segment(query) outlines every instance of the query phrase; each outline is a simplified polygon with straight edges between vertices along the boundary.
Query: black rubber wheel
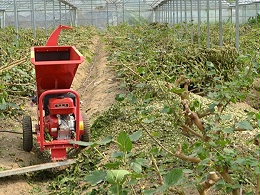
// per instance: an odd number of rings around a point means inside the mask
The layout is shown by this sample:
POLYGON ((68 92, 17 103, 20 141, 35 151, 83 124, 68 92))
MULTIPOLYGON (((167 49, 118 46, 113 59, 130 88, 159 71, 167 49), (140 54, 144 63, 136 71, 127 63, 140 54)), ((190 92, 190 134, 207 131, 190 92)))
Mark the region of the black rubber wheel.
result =
POLYGON ((82 116, 83 120, 84 129, 84 133, 81 138, 81 141, 89 142, 90 140, 90 126, 88 118, 87 119, 86 115, 83 114, 82 116))
POLYGON ((23 133, 23 147, 24 151, 30 152, 32 150, 33 146, 33 141, 32 128, 32 124, 31 117, 29 116, 24 116, 22 121, 23 133))

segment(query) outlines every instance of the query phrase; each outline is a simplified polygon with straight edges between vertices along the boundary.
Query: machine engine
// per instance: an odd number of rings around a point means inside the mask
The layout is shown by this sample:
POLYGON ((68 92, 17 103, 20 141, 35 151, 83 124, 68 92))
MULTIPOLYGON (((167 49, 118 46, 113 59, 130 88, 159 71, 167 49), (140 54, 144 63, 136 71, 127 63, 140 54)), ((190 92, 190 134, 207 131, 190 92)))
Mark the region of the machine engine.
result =
POLYGON ((65 139, 65 140, 74 138, 75 130, 75 120, 73 116, 69 114, 70 115, 57 115, 58 121, 58 131, 57 140, 61 140, 65 139))
POLYGON ((48 115, 44 117, 44 124, 45 133, 49 133, 52 138, 58 140, 65 140, 74 139, 75 137, 75 120, 74 113, 75 107, 73 101, 73 99, 66 97, 59 97, 57 98, 50 98, 48 102, 48 108, 46 108, 48 115))

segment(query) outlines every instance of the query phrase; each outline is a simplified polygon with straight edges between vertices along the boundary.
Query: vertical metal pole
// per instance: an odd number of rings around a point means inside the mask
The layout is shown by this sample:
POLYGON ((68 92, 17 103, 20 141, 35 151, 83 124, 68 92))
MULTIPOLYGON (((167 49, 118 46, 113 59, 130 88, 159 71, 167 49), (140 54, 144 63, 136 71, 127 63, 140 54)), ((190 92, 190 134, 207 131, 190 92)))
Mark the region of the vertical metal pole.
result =
POLYGON ((15 25, 15 29, 16 33, 15 38, 16 46, 18 46, 18 15, 17 4, 16 0, 14 0, 14 13, 15 25))
POLYGON ((61 2, 59 0, 59 24, 61 25, 62 24, 62 20, 60 19, 62 19, 61 6, 61 2))
MULTIPOLYGON (((122 7, 123 21, 124 24, 125 20, 125 13, 124 10, 125 12, 124 7, 125 9, 124 4, 125 4, 124 0, 122 0, 122 7)), ((139 1, 140 1, 141 0, 139 0, 139 1)))
POLYGON ((168 1, 167 4, 167 23, 170 23, 170 1, 168 1))
POLYGON ((74 23, 77 28, 78 25, 78 16, 77 9, 74 8, 73 11, 74 9, 74 23))
POLYGON ((46 36, 47 34, 47 12, 46 5, 47 7, 46 2, 48 0, 44 0, 44 20, 45 32, 46 36))
POLYGON ((73 16, 72 9, 69 7, 70 21, 71 25, 74 26, 73 21, 73 16))
POLYGON ((184 22, 183 21, 182 18, 183 20, 183 15, 182 12, 183 12, 182 5, 182 1, 184 0, 180 0, 180 23, 184 22))
POLYGON ((3 12, 3 28, 5 28, 6 24, 5 25, 6 20, 5 22, 6 18, 6 14, 4 10, 3 12))
POLYGON ((193 45, 194 41, 194 33, 193 30, 194 32, 193 21, 193 13, 192 8, 193 10, 192 0, 190 0, 190 4, 191 8, 190 6, 191 16, 191 42, 193 45))
POLYGON ((210 48, 210 30, 209 15, 209 11, 210 9, 209 4, 209 0, 207 0, 207 47, 210 48))
POLYGON ((160 24, 162 20, 161 19, 162 15, 161 17, 161 10, 162 8, 161 7, 157 7, 158 11, 158 21, 160 24))
POLYGON ((93 6, 93 0, 91 0, 91 13, 90 11, 91 17, 90 16, 91 20, 91 25, 93 25, 93 14, 92 16, 93 12, 92 14, 93 6))
POLYGON ((64 20, 65 20, 64 24, 67 24, 67 13, 66 15, 67 11, 67 5, 65 3, 64 8, 64 20))
POLYGON ((161 15, 162 13, 162 17, 161 17, 162 19, 162 23, 164 23, 164 5, 165 4, 161 5, 162 10, 161 15))
POLYGON ((173 9, 172 8, 173 11, 173 25, 175 25, 175 9, 174 0, 173 1, 172 5, 173 9))
POLYGON ((223 44, 223 31, 222 16, 222 0, 219 0, 219 45, 222 46, 223 44))
POLYGON ((53 13, 53 26, 55 29, 56 24, 55 23, 55 1, 53 1, 53 11, 52 9, 53 13))
POLYGON ((197 0, 197 6, 198 16, 197 16, 198 18, 197 22, 198 20, 198 44, 200 44, 201 36, 201 25, 200 27, 201 23, 201 0, 197 0))
POLYGON ((161 5, 162 11, 162 23, 164 23, 164 4, 161 5))
POLYGON ((164 4, 165 14, 164 12, 165 19, 165 23, 169 22, 166 20, 168 20, 167 16, 168 12, 167 14, 168 10, 167 3, 164 4))
POLYGON ((180 5, 179 3, 180 7, 180 33, 182 37, 183 35, 183 12, 182 14, 183 10, 183 6, 182 1, 184 0, 180 0, 180 5))
POLYGON ((115 5, 116 9, 116 25, 118 25, 118 9, 117 5, 115 5))
POLYGON ((109 14, 108 9, 109 11, 108 6, 109 6, 108 1, 106 1, 107 11, 106 9, 107 13, 107 26, 109 26, 109 14))
POLYGON ((178 19, 179 13, 178 4, 178 0, 176 0, 176 17, 177 19, 176 24, 180 23, 179 22, 179 17, 178 19))
POLYGON ((174 14, 173 9, 174 5, 173 4, 174 0, 171 0, 171 6, 170 4, 171 12, 171 24, 174 24, 173 18, 174 14))
POLYGON ((239 0, 236 0, 235 11, 236 18, 235 22, 236 24, 235 23, 236 29, 236 48, 239 49, 239 0))
POLYGON ((138 11, 139 23, 141 22, 141 0, 139 0, 138 4, 139 2, 138 7, 138 11))
POLYGON ((244 7, 244 17, 245 15, 244 19, 244 23, 248 22, 247 21, 247 14, 246 10, 247 12, 246 6, 242 6, 244 7))
POLYGON ((216 13, 217 15, 217 0, 215 0, 215 24, 217 20, 216 13))
POLYGON ((231 12, 230 10, 231 19, 231 23, 233 23, 233 15, 232 11, 233 13, 232 7, 230 8, 231 12))
POLYGON ((169 19, 167 20, 169 20, 169 24, 172 24, 172 15, 171 4, 171 0, 168 2, 168 10, 169 14, 168 12, 169 19))
POLYGON ((36 34, 35 21, 35 13, 34 0, 31 0, 31 20, 33 21, 31 21, 33 32, 34 38, 36 38, 36 34))
POLYGON ((164 6, 164 23, 167 23, 167 3, 165 3, 164 6))
POLYGON ((184 4, 185 14, 185 37, 187 40, 187 0, 184 0, 184 4))

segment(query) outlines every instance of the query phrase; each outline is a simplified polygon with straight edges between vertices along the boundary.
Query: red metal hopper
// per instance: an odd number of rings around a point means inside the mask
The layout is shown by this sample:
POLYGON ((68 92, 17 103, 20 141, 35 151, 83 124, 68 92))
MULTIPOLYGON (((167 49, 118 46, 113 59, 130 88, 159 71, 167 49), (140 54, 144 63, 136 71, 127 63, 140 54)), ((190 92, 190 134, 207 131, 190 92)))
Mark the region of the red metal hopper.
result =
POLYGON ((63 26, 59 26, 53 33, 50 37, 46 45, 47 46, 39 46, 31 48, 31 61, 35 66, 36 75, 37 91, 38 98, 44 91, 52 89, 69 89, 71 85, 73 80, 79 64, 80 64, 84 61, 83 57, 74 46, 56 46, 60 30, 63 28, 70 29, 69 27, 63 26))

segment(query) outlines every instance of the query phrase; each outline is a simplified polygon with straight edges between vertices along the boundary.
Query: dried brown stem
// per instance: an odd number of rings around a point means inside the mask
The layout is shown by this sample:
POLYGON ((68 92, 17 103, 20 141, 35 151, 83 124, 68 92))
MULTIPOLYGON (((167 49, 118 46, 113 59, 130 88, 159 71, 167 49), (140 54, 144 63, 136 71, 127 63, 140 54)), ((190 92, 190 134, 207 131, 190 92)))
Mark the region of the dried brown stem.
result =
POLYGON ((182 75, 175 81, 174 85, 177 87, 179 87, 181 83, 184 79, 185 78, 184 75, 182 75))
POLYGON ((26 61, 26 58, 22 58, 22 59, 16 61, 8 64, 7 66, 0 69, 0 73, 1 73, 10 69, 26 61))
MULTIPOLYGON (((229 173, 228 172, 228 167, 220 167, 222 168, 218 168, 218 170, 221 175, 225 181, 226 182, 230 184, 233 184, 234 182, 229 173)), ((239 192, 239 188, 234 189, 232 191, 232 195, 237 195, 241 194, 239 192)))
POLYGON ((181 101, 184 108, 184 112, 185 111, 187 115, 198 128, 199 130, 203 132, 204 130, 204 126, 202 121, 195 112, 192 112, 189 107, 187 100, 183 100, 181 101))
POLYGON ((200 134, 195 131, 188 126, 186 125, 182 125, 183 131, 185 132, 189 132, 198 137, 202 139, 203 139, 203 135, 200 134))
POLYGON ((212 114, 215 114, 209 110, 204 111, 206 112, 200 113, 197 114, 199 118, 202 118, 208 116, 212 114))
POLYGON ((141 76, 136 72, 132 69, 126 65, 122 63, 122 65, 126 67, 128 69, 134 74, 140 78, 144 80, 147 80, 141 76))
POLYGON ((191 156, 187 156, 183 153, 181 149, 181 145, 179 144, 176 151, 174 156, 178 157, 178 158, 183 160, 186 161, 190 162, 197 163, 201 162, 201 159, 196 157, 191 156))
POLYGON ((208 176, 207 175, 207 180, 201 183, 199 187, 198 188, 199 194, 202 195, 206 195, 206 191, 211 187, 217 183, 221 178, 215 173, 217 172, 210 172, 208 176))
POLYGON ((161 174, 160 173, 159 169, 157 165, 156 159, 154 158, 152 154, 151 153, 150 157, 152 161, 153 165, 154 163, 155 169, 155 170, 159 178, 159 182, 162 186, 164 182, 163 183, 163 178, 161 174))

